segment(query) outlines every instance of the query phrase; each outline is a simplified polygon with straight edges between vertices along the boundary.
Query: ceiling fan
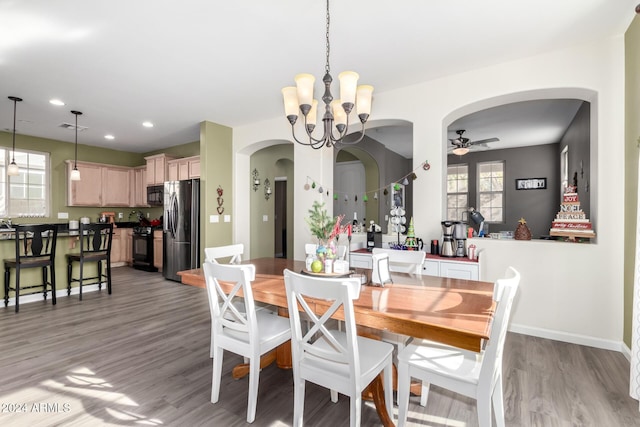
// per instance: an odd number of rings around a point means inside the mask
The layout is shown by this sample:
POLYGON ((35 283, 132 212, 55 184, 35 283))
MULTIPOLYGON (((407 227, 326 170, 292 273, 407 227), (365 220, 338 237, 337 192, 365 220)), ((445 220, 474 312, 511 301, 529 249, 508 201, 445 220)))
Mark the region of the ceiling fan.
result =
POLYGON ((500 141, 498 140, 500 139, 496 137, 473 141, 468 138, 464 137, 465 129, 456 130, 457 138, 449 140, 453 146, 449 147, 451 152, 458 155, 463 155, 469 152, 471 145, 482 146, 487 147, 487 143, 500 141))

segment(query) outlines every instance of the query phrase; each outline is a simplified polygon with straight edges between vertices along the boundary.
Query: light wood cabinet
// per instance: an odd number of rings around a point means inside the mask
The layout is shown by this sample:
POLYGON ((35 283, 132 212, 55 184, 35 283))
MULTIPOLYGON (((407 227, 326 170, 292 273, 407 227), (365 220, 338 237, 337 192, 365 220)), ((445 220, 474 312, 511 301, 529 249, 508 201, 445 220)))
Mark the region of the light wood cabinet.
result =
POLYGON ((117 263, 121 263, 122 253, 122 240, 121 229, 114 228, 113 230, 111 251, 111 255, 110 260, 113 267, 117 263))
POLYGON ((168 161, 174 159, 175 157, 164 154, 158 154, 151 156, 145 157, 147 164, 147 185, 155 185, 162 184, 168 180, 168 161))
POLYGON ((102 184, 103 206, 118 206, 129 207, 131 204, 131 188, 132 172, 131 168, 123 168, 111 166, 103 166, 102 171, 102 184))
POLYGON ((74 167, 74 161, 67 161, 67 181, 68 185, 67 196, 67 202, 68 206, 103 206, 102 201, 102 165, 89 163, 77 163, 77 167, 81 177, 81 181, 73 181, 69 180, 70 174, 74 167))
POLYGON ((70 181, 69 176, 74 166, 74 161, 67 161, 67 206, 117 207, 127 207, 131 206, 131 191, 132 169, 127 167, 121 167, 117 166, 86 162, 77 162, 77 167, 80 173, 81 181, 70 181))
POLYGON ((191 157, 168 160, 168 181, 177 180, 184 180, 198 178, 200 177, 200 156, 193 156, 191 157))
POLYGON ((148 207, 147 198, 147 166, 141 166, 134 168, 133 172, 132 187, 133 201, 132 205, 135 207, 148 207))
POLYGON ((163 263, 163 230, 154 230, 153 235, 153 250, 154 260, 153 258, 154 267, 158 268, 158 271, 162 271, 163 263))

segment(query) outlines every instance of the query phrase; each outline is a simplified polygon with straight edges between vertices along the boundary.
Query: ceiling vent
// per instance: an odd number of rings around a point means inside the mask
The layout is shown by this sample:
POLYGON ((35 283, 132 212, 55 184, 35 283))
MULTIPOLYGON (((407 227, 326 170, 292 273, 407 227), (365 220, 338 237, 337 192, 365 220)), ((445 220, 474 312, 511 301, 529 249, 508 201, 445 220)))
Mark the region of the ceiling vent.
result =
MULTIPOLYGON (((59 127, 70 130, 74 130, 76 129, 76 125, 69 123, 63 123, 59 125, 59 127)), ((79 132, 81 132, 87 129, 88 129, 88 127, 82 126, 77 126, 78 133, 79 132)))

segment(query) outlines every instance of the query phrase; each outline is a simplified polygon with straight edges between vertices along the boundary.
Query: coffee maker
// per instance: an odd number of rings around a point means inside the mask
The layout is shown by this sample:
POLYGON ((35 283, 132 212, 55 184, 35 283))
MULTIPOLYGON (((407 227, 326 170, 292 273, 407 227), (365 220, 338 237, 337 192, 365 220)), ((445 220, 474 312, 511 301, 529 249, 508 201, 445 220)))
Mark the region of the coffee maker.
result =
POLYGON ((457 222, 454 227, 454 233, 453 237, 455 244, 455 257, 466 257, 466 248, 467 230, 466 224, 461 222, 457 222))
POLYGON ((456 257, 456 247, 454 239, 454 235, 455 225, 458 223, 455 221, 450 221, 442 221, 441 223, 443 230, 443 240, 440 251, 440 255, 444 257, 456 257))

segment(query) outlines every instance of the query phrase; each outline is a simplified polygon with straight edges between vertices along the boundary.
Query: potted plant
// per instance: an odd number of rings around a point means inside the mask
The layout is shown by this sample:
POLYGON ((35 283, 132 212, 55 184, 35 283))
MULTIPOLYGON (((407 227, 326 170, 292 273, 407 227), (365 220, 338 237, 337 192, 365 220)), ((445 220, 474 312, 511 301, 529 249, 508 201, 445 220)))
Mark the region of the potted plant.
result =
POLYGON ((334 239, 337 239, 342 230, 340 225, 343 215, 336 217, 329 216, 324 206, 324 202, 314 201, 312 208, 308 210, 309 216, 305 218, 310 230, 311 234, 318 239, 317 257, 321 260, 328 258, 334 258, 336 253, 334 239))

